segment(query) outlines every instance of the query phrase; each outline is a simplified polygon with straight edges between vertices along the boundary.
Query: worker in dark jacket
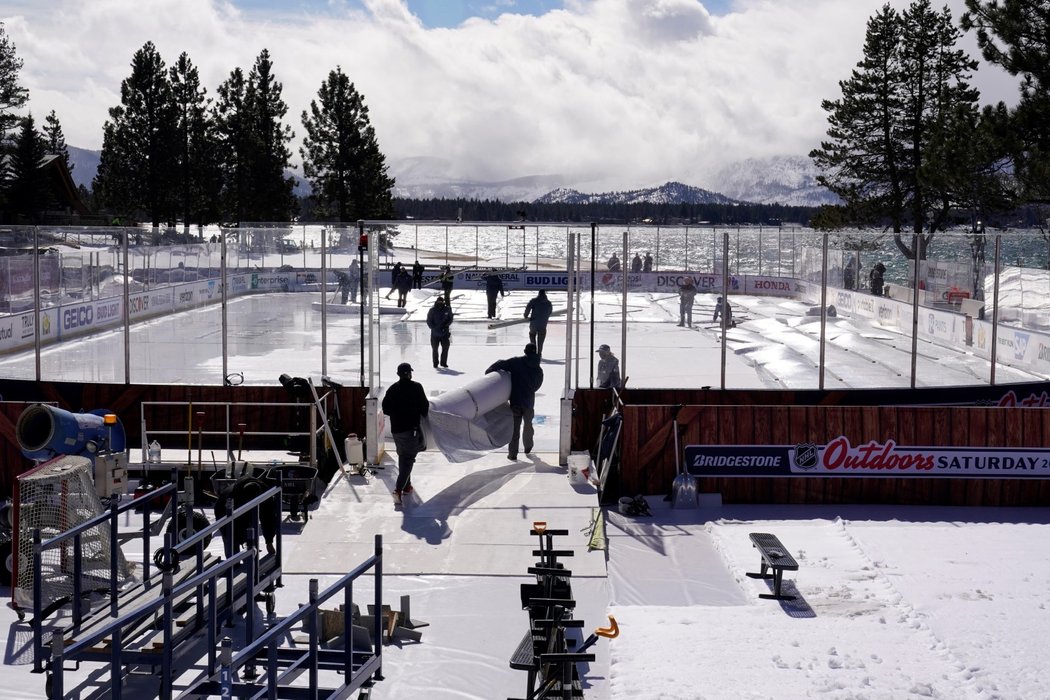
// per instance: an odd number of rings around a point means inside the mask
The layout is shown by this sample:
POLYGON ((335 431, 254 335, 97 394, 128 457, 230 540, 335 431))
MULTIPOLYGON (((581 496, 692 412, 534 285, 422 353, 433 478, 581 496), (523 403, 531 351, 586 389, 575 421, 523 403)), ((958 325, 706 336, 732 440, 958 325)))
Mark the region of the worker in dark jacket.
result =
POLYGON ((417 259, 413 264, 411 277, 412 281, 412 288, 421 290, 424 271, 425 269, 421 262, 417 259))
POLYGON ((533 424, 535 396, 543 381, 543 373, 537 348, 532 342, 524 347, 524 355, 497 361, 488 368, 485 372, 505 371, 510 375, 511 383, 509 402, 513 417, 513 430, 508 449, 508 458, 515 461, 518 457, 519 438, 526 453, 532 453, 534 441, 534 428, 533 424), (522 424, 524 420, 524 431, 522 434, 522 424))
POLYGON ((524 311, 524 317, 530 321, 529 330, 529 341, 536 345, 538 355, 542 357, 548 322, 552 312, 552 304, 547 297, 545 290, 540 290, 535 297, 528 302, 524 311))
POLYGON ((427 314, 426 322, 431 331, 431 340, 433 365, 436 369, 439 365, 444 368, 448 367, 447 362, 451 336, 450 327, 454 317, 446 303, 444 297, 438 296, 435 301, 433 306, 427 314))
POLYGON ((492 319, 496 318, 497 295, 501 297, 505 296, 505 291, 503 283, 498 273, 494 271, 485 275, 486 294, 488 305, 488 318, 492 319))
POLYGON ((679 287, 680 315, 679 327, 685 326, 692 327, 692 311, 697 290, 695 285, 691 277, 687 276, 684 281, 679 287))
POLYGON ((442 290, 444 297, 445 303, 451 310, 451 295, 453 288, 455 275, 451 270, 450 266, 446 264, 441 269, 438 279, 439 284, 442 290))
POLYGON ((412 492, 411 474, 418 452, 425 448, 425 440, 421 425, 421 419, 428 415, 429 403, 422 385, 412 380, 412 366, 408 363, 402 363, 397 368, 398 380, 387 389, 382 402, 382 410, 390 418, 390 428, 398 457, 398 476, 395 484, 394 499, 396 504, 400 504, 403 494, 412 492))
POLYGON ((737 327, 733 315, 732 308, 727 298, 717 297, 712 319, 712 322, 718 322, 721 316, 721 324, 723 328, 737 327))
POLYGON ((412 288, 412 279, 411 275, 406 269, 402 269, 394 283, 395 288, 397 291, 397 304, 398 308, 405 308, 407 305, 407 295, 412 288))

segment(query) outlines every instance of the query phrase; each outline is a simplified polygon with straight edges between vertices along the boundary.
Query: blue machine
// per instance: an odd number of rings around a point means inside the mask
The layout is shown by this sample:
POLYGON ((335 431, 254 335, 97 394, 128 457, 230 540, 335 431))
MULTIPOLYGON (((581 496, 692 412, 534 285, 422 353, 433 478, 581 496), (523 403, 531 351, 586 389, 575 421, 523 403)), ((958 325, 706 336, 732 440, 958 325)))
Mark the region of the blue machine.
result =
POLYGON ((91 460, 96 493, 101 500, 119 496, 127 490, 127 468, 126 435, 123 425, 113 412, 101 409, 86 413, 74 413, 46 404, 32 404, 22 412, 16 425, 16 438, 23 455, 34 461, 43 462, 65 455, 80 456, 91 460))
POLYGON ((101 408, 88 413, 74 413, 46 404, 32 404, 21 413, 16 426, 16 435, 19 446, 26 457, 35 461, 44 461, 60 455, 74 455, 86 457, 94 462, 98 453, 123 453, 126 449, 126 435, 122 424, 114 413, 101 408))

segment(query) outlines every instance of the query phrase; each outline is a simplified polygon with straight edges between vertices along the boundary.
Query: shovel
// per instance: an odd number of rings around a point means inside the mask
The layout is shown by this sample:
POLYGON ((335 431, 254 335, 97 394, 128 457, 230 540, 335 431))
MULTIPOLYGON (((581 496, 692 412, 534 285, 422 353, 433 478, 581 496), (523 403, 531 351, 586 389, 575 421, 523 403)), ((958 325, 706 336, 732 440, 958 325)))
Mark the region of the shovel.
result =
POLYGON ((694 477, 682 471, 680 461, 680 456, 678 440, 678 427, 677 416, 682 406, 678 405, 673 410, 673 424, 676 476, 672 485, 672 508, 698 508, 698 500, 696 482, 694 477))
MULTIPOLYGON (((610 639, 616 638, 619 633, 618 623, 613 616, 607 615, 611 625, 606 628, 597 628, 572 654, 580 654, 584 652, 596 643, 601 636, 610 639)), ((547 676, 545 681, 542 686, 529 696, 527 700, 538 700, 541 698, 547 697, 550 692, 561 679, 560 674, 551 673, 547 676)))

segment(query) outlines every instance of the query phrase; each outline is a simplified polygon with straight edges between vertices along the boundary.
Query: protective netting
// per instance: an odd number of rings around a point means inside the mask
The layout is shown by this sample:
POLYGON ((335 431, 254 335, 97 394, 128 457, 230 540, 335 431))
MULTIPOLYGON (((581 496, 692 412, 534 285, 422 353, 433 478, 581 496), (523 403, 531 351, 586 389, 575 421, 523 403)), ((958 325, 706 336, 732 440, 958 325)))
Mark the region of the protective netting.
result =
MULTIPOLYGON (((104 509, 95 491, 90 460, 76 456, 63 456, 47 462, 17 477, 14 499, 17 559, 13 590, 13 602, 20 607, 30 607, 33 603, 33 532, 39 528, 42 543, 103 513, 104 509)), ((119 588, 130 579, 130 568, 118 547, 115 567, 111 557, 111 531, 108 520, 81 533, 79 544, 82 591, 108 590, 111 579, 116 578, 119 588)), ((42 597, 41 606, 46 609, 71 598, 74 591, 75 541, 71 539, 43 550, 40 568, 42 597)))

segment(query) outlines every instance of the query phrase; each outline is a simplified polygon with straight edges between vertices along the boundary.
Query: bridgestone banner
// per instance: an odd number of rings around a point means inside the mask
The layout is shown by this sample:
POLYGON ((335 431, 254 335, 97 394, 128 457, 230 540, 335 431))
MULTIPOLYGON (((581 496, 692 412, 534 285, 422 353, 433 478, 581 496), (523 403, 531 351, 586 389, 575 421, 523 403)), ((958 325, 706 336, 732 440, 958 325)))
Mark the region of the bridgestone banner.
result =
POLYGON ((885 477, 1036 478, 1050 478, 1050 450, 1034 448, 1006 448, 901 446, 891 440, 884 443, 874 441, 858 446, 852 445, 846 437, 841 436, 824 445, 805 443, 792 446, 746 445, 689 445, 685 447, 685 465, 689 474, 700 477, 775 477, 798 476, 885 477))

